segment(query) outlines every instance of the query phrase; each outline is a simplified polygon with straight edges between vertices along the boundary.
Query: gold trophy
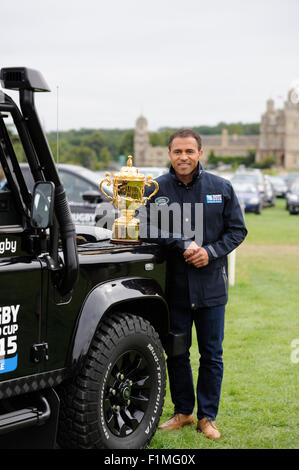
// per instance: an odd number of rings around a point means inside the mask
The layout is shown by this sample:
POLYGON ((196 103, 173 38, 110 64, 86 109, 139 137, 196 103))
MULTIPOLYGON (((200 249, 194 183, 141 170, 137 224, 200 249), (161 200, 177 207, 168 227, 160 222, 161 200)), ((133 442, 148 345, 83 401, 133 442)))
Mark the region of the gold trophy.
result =
POLYGON ((147 178, 142 174, 138 174, 138 169, 132 166, 132 156, 128 156, 127 166, 121 168, 120 172, 113 175, 113 197, 107 194, 102 187, 105 182, 109 187, 112 183, 110 177, 110 173, 106 173, 106 177, 100 182, 99 187, 103 194, 109 199, 114 206, 120 210, 121 216, 114 221, 111 243, 124 243, 137 244, 141 243, 139 237, 139 220, 134 217, 136 211, 140 206, 144 204, 156 194, 159 188, 158 184, 149 174, 147 178), (155 185, 155 190, 151 193, 149 197, 144 198, 145 185, 149 187, 153 184, 155 185))

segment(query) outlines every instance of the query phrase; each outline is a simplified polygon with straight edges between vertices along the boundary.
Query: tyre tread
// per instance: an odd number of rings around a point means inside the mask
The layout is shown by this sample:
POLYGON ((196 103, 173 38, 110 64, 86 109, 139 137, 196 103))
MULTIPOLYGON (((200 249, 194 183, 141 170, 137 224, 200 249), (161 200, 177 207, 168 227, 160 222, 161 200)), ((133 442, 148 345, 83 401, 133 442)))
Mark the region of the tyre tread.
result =
MULTIPOLYGON (((60 386, 59 393, 61 400, 61 405, 60 421, 58 435, 58 442, 61 447, 66 448, 106 448, 105 443, 101 438, 97 432, 98 421, 97 402, 97 379, 103 375, 105 371, 105 361, 101 360, 103 357, 108 360, 114 348, 117 344, 120 338, 125 337, 135 332, 145 333, 159 343, 159 337, 157 333, 149 322, 143 318, 127 313, 118 313, 105 318, 95 334, 91 345, 87 355, 85 363, 80 373, 76 376, 74 380, 60 386)), ((144 444, 143 448, 148 445, 158 425, 158 419, 144 444)), ((161 409, 163 409, 165 390, 163 392, 161 409)), ((165 382, 166 374, 164 369, 163 376, 165 382)))

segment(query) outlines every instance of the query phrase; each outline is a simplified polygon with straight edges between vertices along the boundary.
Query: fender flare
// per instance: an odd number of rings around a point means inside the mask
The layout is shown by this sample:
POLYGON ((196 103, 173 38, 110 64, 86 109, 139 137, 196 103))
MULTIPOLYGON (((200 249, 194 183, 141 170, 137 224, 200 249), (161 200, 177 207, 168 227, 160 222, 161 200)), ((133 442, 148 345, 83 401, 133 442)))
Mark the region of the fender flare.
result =
MULTIPOLYGON (((110 310, 116 311, 118 306, 123 311, 125 311, 124 307, 127 303, 129 309, 134 304, 140 305, 140 301, 146 301, 155 306, 151 311, 151 315, 155 315, 156 321, 153 326, 157 325, 159 329, 158 333, 166 336, 169 331, 169 313, 168 306, 163 296, 163 292, 159 284, 154 280, 150 278, 135 277, 117 279, 102 283, 94 287, 88 295, 83 303, 72 341, 71 351, 69 357, 69 364, 71 368, 77 370, 87 354, 91 343, 103 316, 110 310)), ((148 317, 140 312, 138 314, 148 319, 148 317)))

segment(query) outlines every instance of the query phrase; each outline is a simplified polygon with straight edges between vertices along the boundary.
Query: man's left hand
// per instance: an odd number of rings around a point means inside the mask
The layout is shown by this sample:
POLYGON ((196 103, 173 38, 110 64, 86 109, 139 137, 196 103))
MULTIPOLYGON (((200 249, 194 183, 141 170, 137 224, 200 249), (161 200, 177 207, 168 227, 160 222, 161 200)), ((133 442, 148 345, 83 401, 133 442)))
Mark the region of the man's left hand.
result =
POLYGON ((205 266, 209 263, 209 257, 207 252, 204 248, 200 247, 196 250, 193 250, 193 253, 191 254, 186 253, 186 255, 184 255, 186 262, 192 264, 197 268, 205 266))

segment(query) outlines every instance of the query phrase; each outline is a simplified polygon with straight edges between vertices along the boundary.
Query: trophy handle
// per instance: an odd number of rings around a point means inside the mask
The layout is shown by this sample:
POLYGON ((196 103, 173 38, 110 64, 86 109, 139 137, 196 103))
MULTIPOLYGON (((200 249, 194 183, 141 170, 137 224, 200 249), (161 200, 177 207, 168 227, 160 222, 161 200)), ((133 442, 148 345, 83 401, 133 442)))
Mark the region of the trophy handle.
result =
POLYGON ((154 180, 152 178, 149 174, 147 177, 147 179, 146 186, 150 187, 152 183, 153 184, 155 185, 155 189, 149 196, 144 199, 143 204, 144 204, 149 200, 158 192, 159 188, 159 187, 158 183, 154 180))
POLYGON ((113 200, 113 197, 107 194, 102 187, 103 183, 106 182, 109 186, 111 185, 110 174, 108 173, 106 173, 106 177, 100 182, 99 187, 100 191, 105 195, 107 199, 109 199, 113 200))

